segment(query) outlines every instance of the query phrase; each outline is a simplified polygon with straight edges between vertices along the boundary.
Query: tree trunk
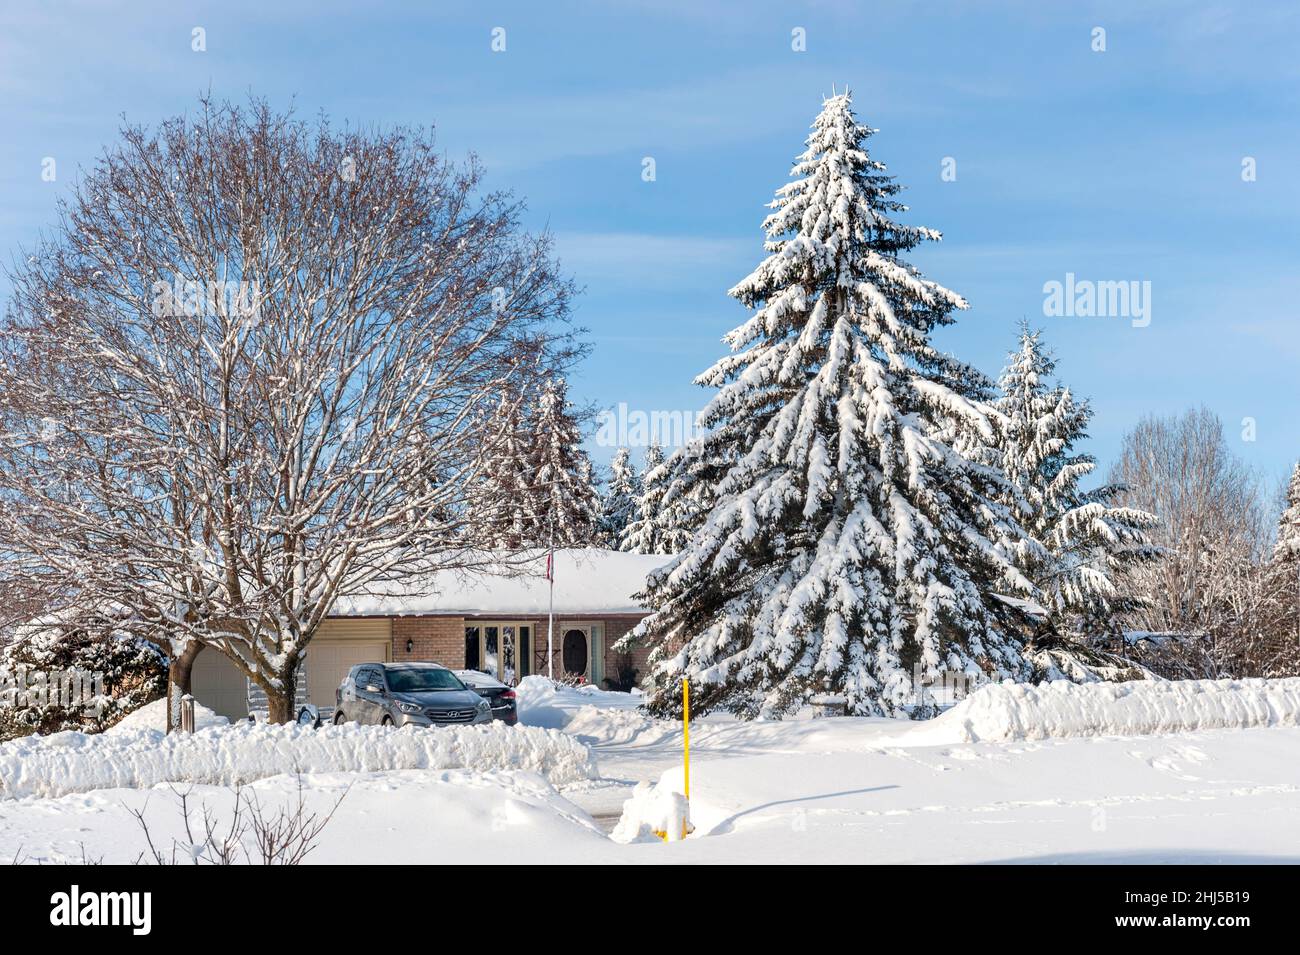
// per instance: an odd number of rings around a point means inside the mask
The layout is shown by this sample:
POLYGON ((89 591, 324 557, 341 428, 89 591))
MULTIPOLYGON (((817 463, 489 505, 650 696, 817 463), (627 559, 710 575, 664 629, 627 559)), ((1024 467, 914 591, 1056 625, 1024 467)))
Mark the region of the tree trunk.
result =
POLYGON ((287 673, 279 674, 281 683, 279 687, 265 687, 268 705, 268 723, 284 723, 293 722, 296 718, 295 705, 297 670, 296 666, 289 668, 287 673))
POLYGON ((181 728, 181 697, 191 692, 191 679, 193 662, 202 649, 202 645, 196 641, 190 640, 180 654, 170 657, 168 671, 166 733, 177 731, 181 728))

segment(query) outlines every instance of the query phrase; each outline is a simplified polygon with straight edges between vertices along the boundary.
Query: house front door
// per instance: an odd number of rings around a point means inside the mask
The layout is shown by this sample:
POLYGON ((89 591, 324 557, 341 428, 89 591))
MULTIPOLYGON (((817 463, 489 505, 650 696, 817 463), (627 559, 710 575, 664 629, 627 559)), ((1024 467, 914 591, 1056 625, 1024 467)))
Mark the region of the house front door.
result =
POLYGON ((587 677, 588 673, 589 651, 589 636, 587 628, 566 628, 562 643, 562 667, 565 674, 573 674, 587 677))

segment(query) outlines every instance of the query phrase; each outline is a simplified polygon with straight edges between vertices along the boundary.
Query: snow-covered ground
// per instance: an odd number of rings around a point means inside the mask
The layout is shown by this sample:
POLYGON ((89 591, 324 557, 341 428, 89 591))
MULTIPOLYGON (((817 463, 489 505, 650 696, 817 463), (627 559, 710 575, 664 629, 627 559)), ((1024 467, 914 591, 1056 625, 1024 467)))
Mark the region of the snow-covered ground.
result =
MULTIPOLYGON (((1111 686, 1077 697, 1072 689, 996 688, 927 724, 851 718, 744 723, 712 716, 692 724, 691 811, 695 832, 682 842, 618 842, 610 836, 638 782, 680 789, 681 729, 641 715, 636 695, 560 688, 531 679, 520 690, 521 718, 538 734, 589 747, 595 775, 503 762, 487 741, 511 729, 491 727, 471 756, 453 766, 383 770, 371 764, 303 776, 309 811, 326 812, 347 791, 309 862, 411 862, 480 861, 640 863, 705 862, 1300 861, 1300 680, 1257 684, 1186 684, 1153 691, 1111 686), (1180 714, 1195 728, 1236 721, 1251 728, 1178 729, 1180 714), (1045 726, 1065 735, 1035 740, 1045 726)), ((0 861, 131 861, 145 846, 132 809, 144 808, 156 843, 182 833, 174 786, 148 788, 102 788, 52 797, 27 796, 0 800, 0 861)), ((269 809, 297 799, 296 777, 284 773, 254 778, 244 790, 269 809)), ((222 814, 235 798, 228 785, 193 784, 189 800, 222 814)), ((666 803, 644 787, 635 804, 644 812, 666 803)), ((616 833, 624 841, 636 835, 638 820, 629 814, 616 833)), ((13 743, 0 747, 0 779, 10 772, 13 743)), ((235 737, 248 729, 211 727, 203 733, 235 737)))

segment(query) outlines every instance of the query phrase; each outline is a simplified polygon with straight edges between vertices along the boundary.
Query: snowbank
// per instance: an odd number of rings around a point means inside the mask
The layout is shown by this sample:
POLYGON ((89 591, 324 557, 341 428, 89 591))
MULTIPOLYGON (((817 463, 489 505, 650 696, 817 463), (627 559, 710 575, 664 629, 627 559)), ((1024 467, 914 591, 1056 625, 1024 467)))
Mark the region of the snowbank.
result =
POLYGON ((630 799, 624 803, 621 817, 609 836, 613 841, 625 844, 662 841, 659 833, 664 833, 668 842, 680 841, 690 832, 689 807, 686 798, 682 793, 682 774, 678 771, 667 771, 656 784, 641 782, 637 784, 630 799))
POLYGON ((520 721, 526 725, 565 730, 577 712, 586 707, 617 710, 635 710, 645 699, 639 692, 606 691, 592 685, 573 687, 558 684, 542 676, 534 675, 522 679, 516 688, 517 704, 520 721))
POLYGON ((597 777, 596 766, 587 747, 567 735, 550 730, 492 724, 477 727, 407 728, 399 730, 351 724, 313 729, 298 724, 274 725, 241 723, 228 727, 210 727, 189 735, 140 730, 94 735, 73 732, 27 737, 0 745, 0 797, 51 796, 113 787, 146 788, 167 781, 231 785, 287 773, 365 772, 418 769, 525 770, 535 772, 557 785, 597 777))
POLYGON ((1061 737, 1106 735, 1133 736, 1227 728, 1300 725, 1300 678, 1270 680, 1256 679, 1239 680, 1154 681, 1078 684, 1058 681, 1039 685, 1009 684, 988 685, 916 731, 915 735, 962 742, 989 740, 1031 740, 1061 737))
MULTIPOLYGON (((133 711, 104 732, 111 734, 118 734, 143 730, 154 730, 165 733, 167 713, 167 699, 162 698, 133 711)), ((200 729, 210 726, 223 726, 229 724, 229 720, 195 701, 195 728, 200 729)))

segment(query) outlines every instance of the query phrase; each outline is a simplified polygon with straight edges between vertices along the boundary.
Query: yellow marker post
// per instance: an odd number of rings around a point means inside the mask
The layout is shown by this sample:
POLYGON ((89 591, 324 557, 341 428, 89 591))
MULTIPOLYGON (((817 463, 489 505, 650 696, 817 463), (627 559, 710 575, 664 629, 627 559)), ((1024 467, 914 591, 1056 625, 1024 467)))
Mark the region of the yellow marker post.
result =
MULTIPOLYGON (((690 784, 689 743, 689 722, 690 718, 689 701, 689 685, 687 679, 683 678, 682 682, 683 704, 684 765, 684 796, 688 804, 687 811, 689 815, 690 784)), ((687 818, 683 823, 683 829, 681 835, 682 839, 695 830, 687 818)), ((668 835, 665 831, 655 830, 655 834, 664 842, 668 842, 668 835)))
POLYGON ((690 743, 689 728, 690 715, 689 692, 689 684, 687 679, 683 678, 682 682, 683 702, 684 748, 684 794, 688 802, 690 797, 690 773, 689 750, 690 743))

